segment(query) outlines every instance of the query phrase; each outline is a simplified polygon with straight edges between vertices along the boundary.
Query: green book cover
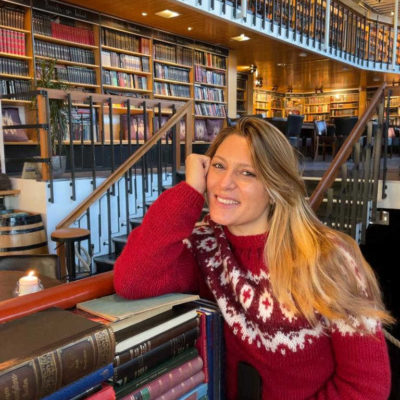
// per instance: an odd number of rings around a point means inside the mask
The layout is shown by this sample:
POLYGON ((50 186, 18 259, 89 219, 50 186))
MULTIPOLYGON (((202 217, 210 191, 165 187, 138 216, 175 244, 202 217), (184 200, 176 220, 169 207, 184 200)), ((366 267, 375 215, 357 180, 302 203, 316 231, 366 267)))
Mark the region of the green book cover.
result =
POLYGON ((196 348, 192 347, 177 356, 169 360, 150 370, 138 378, 119 387, 114 387, 116 394, 116 398, 120 399, 127 395, 131 393, 140 387, 156 379, 167 372, 183 364, 188 361, 193 359, 198 356, 198 352, 196 348))

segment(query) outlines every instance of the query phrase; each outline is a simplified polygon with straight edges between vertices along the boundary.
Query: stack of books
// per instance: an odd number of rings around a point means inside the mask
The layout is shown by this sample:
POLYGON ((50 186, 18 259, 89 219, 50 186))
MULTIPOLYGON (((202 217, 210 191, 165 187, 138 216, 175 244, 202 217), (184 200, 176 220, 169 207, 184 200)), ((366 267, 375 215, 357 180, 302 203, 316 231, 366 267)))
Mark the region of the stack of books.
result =
POLYGON ((95 391, 114 392, 112 387, 101 386, 102 382, 113 376, 113 363, 115 348, 114 335, 110 327, 90 320, 71 312, 55 308, 51 308, 0 325, 0 341, 4 344, 0 349, 0 398, 11 400, 30 399, 63 400, 80 398, 82 395, 89 396, 95 391))
POLYGON ((168 294, 162 296, 139 300, 127 300, 115 295, 108 296, 78 304, 77 308, 82 311, 109 321, 109 326, 114 333, 116 342, 114 361, 114 371, 112 380, 117 399, 131 400, 148 399, 162 399, 166 400, 181 399, 207 399, 209 377, 205 375, 209 367, 205 367, 203 360, 197 349, 199 338, 206 341, 206 332, 200 333, 200 320, 198 312, 199 305, 193 301, 199 300, 198 295, 168 294))

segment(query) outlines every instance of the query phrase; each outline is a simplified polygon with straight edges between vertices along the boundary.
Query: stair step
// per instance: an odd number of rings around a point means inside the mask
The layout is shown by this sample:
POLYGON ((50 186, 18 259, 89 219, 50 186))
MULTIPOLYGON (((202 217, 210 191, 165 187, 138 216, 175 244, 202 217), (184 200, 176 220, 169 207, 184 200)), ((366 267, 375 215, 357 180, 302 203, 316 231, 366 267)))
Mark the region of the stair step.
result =
POLYGON ((99 273, 110 271, 112 270, 115 262, 118 257, 116 253, 111 253, 111 254, 100 256, 94 258, 94 262, 96 263, 96 272, 99 273))
POLYGON ((126 244, 128 239, 128 235, 120 235, 122 236, 113 237, 112 239, 114 243, 115 247, 115 253, 118 257, 120 255, 123 249, 126 244))
POLYGON ((141 217, 139 218, 134 218, 130 219, 131 228, 134 229, 142 224, 143 220, 143 218, 141 217))

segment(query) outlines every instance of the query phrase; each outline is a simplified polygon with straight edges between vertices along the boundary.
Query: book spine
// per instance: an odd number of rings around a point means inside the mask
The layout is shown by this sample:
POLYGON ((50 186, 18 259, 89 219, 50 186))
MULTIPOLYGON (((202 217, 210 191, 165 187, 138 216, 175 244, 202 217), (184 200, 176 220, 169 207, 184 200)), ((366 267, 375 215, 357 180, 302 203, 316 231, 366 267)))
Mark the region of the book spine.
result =
MULTIPOLYGON (((166 331, 136 346, 121 353, 116 355, 114 359, 114 367, 124 364, 133 359, 137 357, 141 356, 155 348, 180 335, 192 329, 197 327, 199 324, 199 318, 194 319, 186 322, 176 327, 166 331)), ((126 119, 123 119, 121 125, 127 125, 126 119)))
POLYGON ((86 396, 86 400, 115 400, 116 398, 114 389, 111 385, 107 384, 103 384, 103 386, 101 390, 87 397, 86 396))
POLYGON ((177 400, 208 400, 207 393, 208 389, 208 385, 206 383, 202 383, 187 393, 186 393, 181 397, 177 400))
POLYGON ((43 400, 65 400, 70 399, 103 382, 112 376, 113 372, 113 368, 112 364, 108 364, 108 365, 104 367, 99 369, 92 373, 64 387, 50 395, 44 398, 43 400))
POLYGON ((117 382, 121 380, 125 383, 138 377, 151 368, 164 361, 181 353, 188 348, 194 346, 197 337, 199 333, 199 328, 195 328, 187 332, 182 334, 175 338, 173 338, 167 342, 145 354, 134 359, 125 364, 114 369, 114 382, 117 382))
POLYGON ((8 369, 0 374, 0 399, 3 396, 9 400, 20 400, 20 393, 29 392, 30 396, 30 400, 40 399, 55 392, 61 388, 106 365, 113 362, 115 345, 114 336, 111 329, 107 327, 103 328, 59 347, 45 352, 8 369))
POLYGON ((146 386, 141 388, 129 395, 124 397, 122 400, 136 400, 145 399, 150 400, 154 399, 170 389, 194 375, 198 372, 202 370, 203 362, 200 356, 164 374, 157 379, 151 382, 146 386))
POLYGON ((198 356, 197 348, 190 348, 181 354, 159 365, 138 378, 132 381, 127 384, 122 386, 116 390, 117 398, 120 398, 128 394, 158 378, 162 375, 181 365, 190 360, 192 360, 198 356))
POLYGON ((206 321, 206 316, 203 312, 199 311, 200 319, 200 334, 198 339, 196 342, 196 346, 203 361, 203 371, 205 375, 205 382, 208 382, 209 378, 208 365, 207 348, 207 344, 206 321))
POLYGON ((186 393, 190 391, 200 384, 204 382, 204 375, 203 371, 199 371, 199 372, 172 388, 161 396, 156 399, 159 400, 175 400, 186 393))

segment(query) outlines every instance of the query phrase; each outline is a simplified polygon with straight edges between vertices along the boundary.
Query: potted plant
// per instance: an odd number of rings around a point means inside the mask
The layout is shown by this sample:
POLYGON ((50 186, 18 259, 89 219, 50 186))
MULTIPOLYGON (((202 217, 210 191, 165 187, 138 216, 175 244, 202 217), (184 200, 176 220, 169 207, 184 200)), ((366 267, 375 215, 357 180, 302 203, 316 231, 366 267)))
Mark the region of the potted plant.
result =
MULTIPOLYGON (((52 174, 54 178, 59 177, 65 172, 66 164, 66 157, 63 144, 64 133, 68 127, 66 108, 64 100, 54 99, 49 99, 49 129, 51 152, 51 160, 52 174)), ((56 72, 56 59, 50 60, 42 60, 39 66, 39 74, 36 85, 36 89, 42 88, 47 89, 60 89, 65 90, 69 87, 67 85, 59 81, 56 72)))

